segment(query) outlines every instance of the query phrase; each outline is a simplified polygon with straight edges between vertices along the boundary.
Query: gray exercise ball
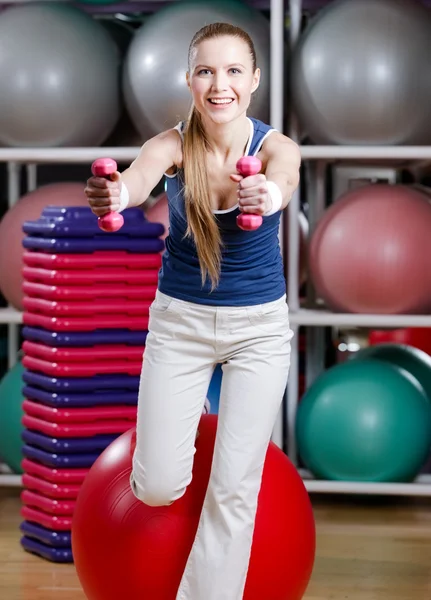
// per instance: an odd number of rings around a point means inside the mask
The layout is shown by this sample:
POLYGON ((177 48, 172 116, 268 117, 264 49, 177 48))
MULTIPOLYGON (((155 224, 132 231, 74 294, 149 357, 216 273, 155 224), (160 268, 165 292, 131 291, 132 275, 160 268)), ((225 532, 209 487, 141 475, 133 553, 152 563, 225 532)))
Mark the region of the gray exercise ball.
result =
POLYGON ((178 121, 186 118, 191 104, 191 96, 185 80, 189 45, 195 33, 205 25, 216 22, 227 22, 245 29, 251 37, 256 49, 258 65, 262 71, 260 86, 253 96, 249 114, 268 122, 269 113, 269 22, 262 14, 248 6, 234 2, 220 2, 213 0, 210 2, 179 2, 160 10, 150 17, 136 33, 128 53, 124 71, 123 88, 126 105, 133 121, 140 132, 147 132, 148 128, 155 134, 175 125, 178 121))
POLYGON ((319 13, 302 35, 292 57, 291 91, 293 104, 304 132, 317 144, 395 145, 400 144, 431 144, 431 11, 415 0, 341 0, 333 3, 319 13))
POLYGON ((119 116, 120 82, 120 56, 116 45, 102 25, 78 9, 64 3, 33 3, 9 8, 0 14, 0 144, 25 147, 74 146, 100 145, 110 133, 119 116))

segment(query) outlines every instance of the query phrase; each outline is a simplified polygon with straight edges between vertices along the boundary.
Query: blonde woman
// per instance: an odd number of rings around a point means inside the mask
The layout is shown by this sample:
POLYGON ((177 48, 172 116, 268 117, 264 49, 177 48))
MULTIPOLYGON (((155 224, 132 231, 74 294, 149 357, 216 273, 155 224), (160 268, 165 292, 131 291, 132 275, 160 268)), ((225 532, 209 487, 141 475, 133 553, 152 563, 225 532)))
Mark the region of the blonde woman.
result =
POLYGON ((177 600, 240 600, 243 596, 253 536, 255 516, 265 454, 278 413, 288 377, 291 335, 278 235, 281 211, 286 207, 299 181, 300 154, 294 142, 260 121, 248 118, 246 113, 261 78, 252 41, 246 32, 227 23, 210 24, 196 33, 189 47, 187 82, 194 102, 188 120, 148 141, 128 170, 113 175, 110 181, 92 176, 85 189, 93 212, 98 216, 140 204, 165 175, 171 221, 156 295, 150 310, 150 322, 140 384, 136 447, 130 484, 136 497, 150 506, 168 505, 182 496, 191 480, 197 430, 214 367, 218 362, 223 364, 217 435, 211 475, 196 537, 177 595, 177 600), (236 164, 240 156, 255 155, 262 161, 261 174, 243 177, 237 173, 236 164), (263 215, 263 224, 252 232, 238 228, 236 218, 241 212, 263 215))

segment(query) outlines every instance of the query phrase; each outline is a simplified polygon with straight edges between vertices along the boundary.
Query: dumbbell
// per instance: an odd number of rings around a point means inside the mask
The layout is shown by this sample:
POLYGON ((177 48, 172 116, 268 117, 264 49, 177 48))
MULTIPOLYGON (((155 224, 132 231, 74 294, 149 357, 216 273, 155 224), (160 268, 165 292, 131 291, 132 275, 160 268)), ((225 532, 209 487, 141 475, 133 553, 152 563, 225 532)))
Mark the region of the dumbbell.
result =
MULTIPOLYGON (((98 224, 101 229, 106 232, 114 232, 120 229, 124 223, 124 218, 119 212, 112 211, 98 218, 98 224)), ((108 177, 113 173, 117 171, 117 164, 115 160, 108 158, 101 158, 94 161, 91 168, 93 175, 99 177, 108 177)))
MULTIPOLYGON (((262 167, 262 163, 259 158, 252 156, 243 156, 236 164, 237 171, 244 177, 254 175, 259 173, 262 167)), ((249 213, 242 213, 237 216, 237 224, 239 228, 246 231, 250 231, 258 229, 262 225, 263 219, 260 215, 249 213)))

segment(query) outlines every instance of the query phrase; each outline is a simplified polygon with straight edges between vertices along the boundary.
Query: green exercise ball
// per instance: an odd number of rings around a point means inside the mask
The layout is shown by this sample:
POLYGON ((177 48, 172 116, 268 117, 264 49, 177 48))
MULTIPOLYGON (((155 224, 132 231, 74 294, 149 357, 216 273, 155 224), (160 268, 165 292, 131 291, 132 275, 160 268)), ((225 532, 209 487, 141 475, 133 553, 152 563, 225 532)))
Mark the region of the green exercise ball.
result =
POLYGON ((404 369, 417 379, 424 389, 429 399, 431 400, 431 356, 419 349, 414 347, 402 344, 386 343, 382 343, 364 348, 351 355, 351 360, 376 359, 384 361, 395 365, 404 369))
POLYGON ((334 480, 373 482, 396 482, 411 481, 418 473, 429 454, 431 443, 431 405, 421 385, 404 370, 395 365, 380 360, 351 360, 331 368, 322 374, 308 390, 299 404, 296 426, 299 453, 306 467, 318 478, 334 480))
POLYGON ((23 458, 22 453, 22 447, 23 443, 21 437, 23 427, 21 422, 23 415, 22 405, 24 399, 22 393, 23 383, 22 378, 24 370, 21 362, 17 362, 8 372, 3 378, 0 383, 0 456, 3 462, 12 469, 12 471, 18 474, 22 474, 21 462, 23 458))

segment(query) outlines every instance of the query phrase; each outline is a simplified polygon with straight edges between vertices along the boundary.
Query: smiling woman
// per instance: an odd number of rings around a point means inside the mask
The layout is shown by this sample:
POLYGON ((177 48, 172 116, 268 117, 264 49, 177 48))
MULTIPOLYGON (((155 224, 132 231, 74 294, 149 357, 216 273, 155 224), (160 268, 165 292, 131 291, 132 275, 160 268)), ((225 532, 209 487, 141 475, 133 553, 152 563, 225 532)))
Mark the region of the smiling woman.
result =
MULTIPOLYGON (((188 232, 193 234, 200 259, 203 278, 208 272, 213 284, 218 283, 221 257, 221 237, 218 225, 213 218, 212 211, 221 207, 212 206, 209 189, 207 171, 200 168, 205 161, 209 144, 208 136, 218 139, 222 149, 237 139, 245 150, 250 131, 244 127, 244 118, 251 101, 251 95, 259 87, 260 71, 257 67, 255 48, 249 35, 240 28, 224 23, 215 23, 207 26, 198 31, 192 40, 189 48, 187 82, 191 90, 193 102, 187 126, 184 131, 183 152, 184 156, 185 196, 188 221, 188 232), (222 125, 229 124, 229 141, 226 137, 226 128, 222 125)), ((218 161, 215 155, 214 170, 223 171, 223 159, 218 161)), ((226 192, 219 196, 230 197, 234 194, 226 192)))
POLYGON ((98 216, 140 204, 165 175, 169 212, 169 229, 156 298, 152 306, 140 385, 136 439, 130 483, 133 494, 147 506, 169 506, 184 495, 192 479, 196 436, 207 391, 215 366, 222 363, 223 383, 220 394, 217 433, 212 468, 197 532, 175 600, 237 600, 243 597, 249 565, 258 500, 267 449, 283 397, 289 370, 291 333, 285 294, 286 285, 278 237, 281 212, 287 205, 299 181, 300 153, 294 142, 265 123, 247 116, 253 93, 258 89, 261 77, 253 41, 245 31, 229 23, 214 23, 199 29, 189 44, 187 81, 193 102, 189 118, 146 142, 135 161, 122 173, 115 172, 110 181, 96 177, 89 178, 86 191, 93 212, 98 216), (261 216, 260 228, 248 232, 238 227, 237 218, 242 212, 261 216), (243 157, 263 167, 259 174, 238 174, 237 163, 243 157))

